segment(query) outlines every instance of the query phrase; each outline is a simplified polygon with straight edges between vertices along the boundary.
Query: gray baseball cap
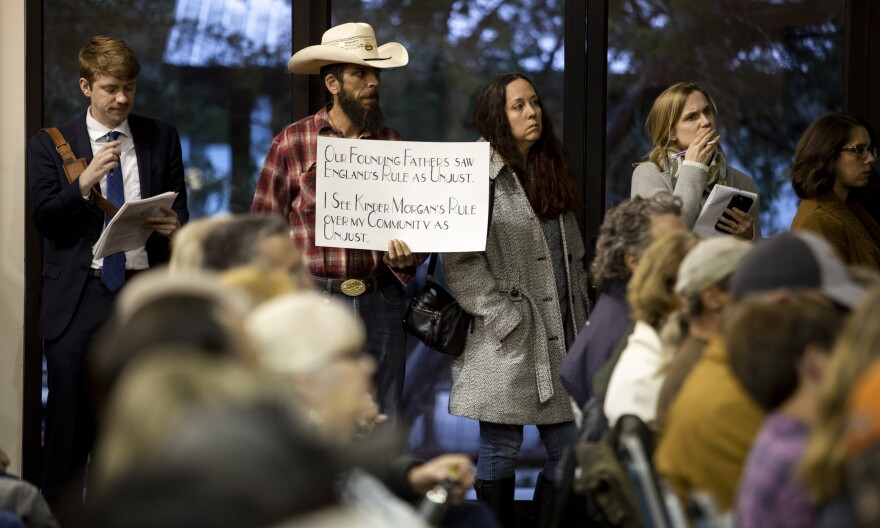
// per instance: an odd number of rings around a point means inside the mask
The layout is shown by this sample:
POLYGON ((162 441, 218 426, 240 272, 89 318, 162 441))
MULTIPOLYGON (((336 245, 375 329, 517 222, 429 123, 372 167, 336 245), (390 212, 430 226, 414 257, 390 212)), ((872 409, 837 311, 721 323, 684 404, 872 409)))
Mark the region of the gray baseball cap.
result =
POLYGON ((783 233, 757 243, 753 249, 743 257, 732 277, 731 292, 735 299, 740 299, 748 294, 778 289, 815 289, 831 300, 851 309, 855 307, 867 291, 850 278, 847 267, 833 246, 823 239, 808 232, 799 231, 792 233, 783 233))

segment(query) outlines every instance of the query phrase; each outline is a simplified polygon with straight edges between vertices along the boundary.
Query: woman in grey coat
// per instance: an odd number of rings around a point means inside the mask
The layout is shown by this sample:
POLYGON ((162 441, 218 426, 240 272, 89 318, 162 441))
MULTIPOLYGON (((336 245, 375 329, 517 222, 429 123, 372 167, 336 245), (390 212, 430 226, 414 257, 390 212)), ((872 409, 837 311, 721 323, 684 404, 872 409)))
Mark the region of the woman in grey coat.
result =
MULTIPOLYGON (((749 176, 729 166, 720 145, 720 137, 717 132, 717 107, 708 94, 694 82, 681 82, 668 88, 654 101, 646 122, 646 127, 653 143, 646 162, 637 164, 632 177, 631 196, 650 197, 660 192, 668 192, 682 199, 682 218, 689 229, 693 229, 702 207, 715 183, 756 193, 757 189, 749 176)), ((723 216, 718 229, 742 239, 749 240, 760 238, 759 199, 748 210, 726 209, 727 216, 723 216)))
POLYGON ((573 213, 579 206, 577 186, 531 81, 521 74, 502 74, 486 85, 478 96, 472 122, 484 140, 491 142, 490 179, 494 180, 494 203, 485 252, 443 254, 444 273, 448 284, 461 306, 474 317, 464 352, 454 361, 449 413, 479 420, 481 444, 475 486, 478 497, 491 505, 505 526, 512 526, 515 468, 525 424, 537 424, 549 457, 536 487, 535 500, 538 521, 552 513, 554 471, 565 446, 577 440, 568 394, 560 382, 560 366, 567 349, 586 320, 587 302, 583 242, 573 213))

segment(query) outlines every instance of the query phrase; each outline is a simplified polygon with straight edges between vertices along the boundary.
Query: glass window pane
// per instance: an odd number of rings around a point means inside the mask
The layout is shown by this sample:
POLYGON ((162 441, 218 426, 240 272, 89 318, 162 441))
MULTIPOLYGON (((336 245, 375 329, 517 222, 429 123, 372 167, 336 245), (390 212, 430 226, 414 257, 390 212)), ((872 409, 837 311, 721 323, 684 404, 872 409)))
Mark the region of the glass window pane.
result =
POLYGON ((111 2, 100 0, 44 0, 44 123, 55 126, 83 115, 88 105, 78 88, 78 52, 92 36, 103 34, 124 38, 136 53, 142 66, 133 113, 165 120, 177 126, 182 142, 191 216, 195 217, 226 211, 249 211, 256 177, 274 134, 290 121, 290 86, 285 67, 291 53, 291 0, 127 0, 111 2))
POLYGON ((718 106, 719 131, 730 165, 744 171, 754 179, 762 198, 762 222, 765 235, 788 228, 798 205, 786 175, 798 138, 809 123, 825 113, 842 110, 843 88, 844 0, 809 0, 778 2, 759 0, 727 2, 638 1, 609 3, 607 207, 611 207, 629 196, 633 164, 643 160, 651 145, 643 124, 654 99, 665 88, 679 81, 697 81, 712 95, 718 106))
POLYGON ((497 74, 521 70, 533 78, 547 109, 551 114, 557 136, 561 138, 563 113, 563 79, 564 61, 563 32, 563 0, 445 0, 437 2, 403 2, 388 0, 332 0, 331 25, 357 21, 367 22, 374 28, 379 45, 391 41, 399 42, 407 48, 410 60, 408 66, 383 74, 382 105, 388 124, 403 134, 410 141, 466 141, 475 139, 475 132, 465 123, 477 90, 497 74))

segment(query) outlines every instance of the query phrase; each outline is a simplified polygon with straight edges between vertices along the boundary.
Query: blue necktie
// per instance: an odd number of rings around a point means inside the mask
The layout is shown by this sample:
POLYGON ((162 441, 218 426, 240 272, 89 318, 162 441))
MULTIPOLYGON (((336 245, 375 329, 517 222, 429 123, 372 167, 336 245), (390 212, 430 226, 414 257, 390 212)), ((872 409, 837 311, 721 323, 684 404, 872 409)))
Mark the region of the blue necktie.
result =
MULTIPOLYGON (((125 265, 126 257, 124 252, 117 252, 104 258, 102 276, 102 281, 107 288, 112 292, 117 291, 123 284, 125 280, 125 265)), ((117 207, 121 207, 125 201, 121 165, 121 158, 120 165, 107 173, 106 178, 107 183, 106 188, 106 196, 107 200, 117 207)), ((120 132, 116 131, 107 133, 108 141, 115 141, 120 136, 120 132)), ((105 224, 110 222, 111 217, 108 214, 105 219, 105 224)))

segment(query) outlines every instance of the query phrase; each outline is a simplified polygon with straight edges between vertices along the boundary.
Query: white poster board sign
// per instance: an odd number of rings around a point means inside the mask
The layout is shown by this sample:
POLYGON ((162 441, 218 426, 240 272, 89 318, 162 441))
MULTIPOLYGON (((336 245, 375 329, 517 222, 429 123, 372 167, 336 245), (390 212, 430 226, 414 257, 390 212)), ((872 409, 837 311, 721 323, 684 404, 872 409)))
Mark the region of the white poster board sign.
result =
POLYGON ((489 144, 485 142, 469 142, 451 143, 356 140, 319 136, 316 170, 316 246, 386 251, 389 240, 398 239, 405 241, 413 252, 455 252, 484 251, 487 231, 489 180, 489 144))

